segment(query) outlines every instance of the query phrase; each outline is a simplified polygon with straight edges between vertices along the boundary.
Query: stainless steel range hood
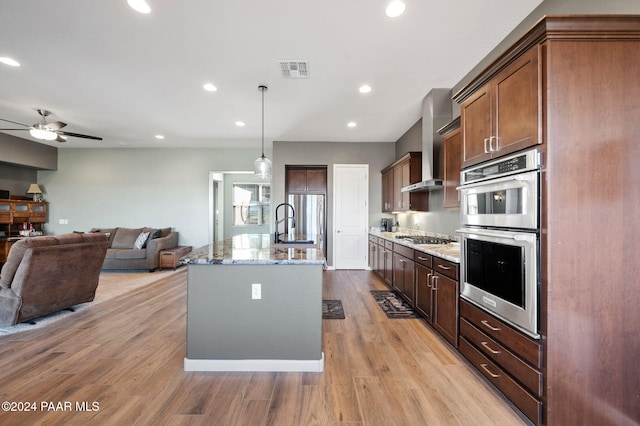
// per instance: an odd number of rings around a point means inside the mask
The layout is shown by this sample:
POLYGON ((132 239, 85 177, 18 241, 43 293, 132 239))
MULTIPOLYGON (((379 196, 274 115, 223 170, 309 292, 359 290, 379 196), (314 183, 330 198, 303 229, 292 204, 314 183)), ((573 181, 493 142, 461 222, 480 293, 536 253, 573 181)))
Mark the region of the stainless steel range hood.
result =
POLYGON ((442 142, 441 136, 436 131, 451 121, 452 117, 452 109, 451 90, 442 88, 434 88, 424 98, 422 104, 422 181, 401 188, 401 192, 429 191, 441 189, 443 184, 442 180, 437 177, 443 173, 436 174, 436 170, 434 167, 434 158, 440 159, 440 149, 442 142))

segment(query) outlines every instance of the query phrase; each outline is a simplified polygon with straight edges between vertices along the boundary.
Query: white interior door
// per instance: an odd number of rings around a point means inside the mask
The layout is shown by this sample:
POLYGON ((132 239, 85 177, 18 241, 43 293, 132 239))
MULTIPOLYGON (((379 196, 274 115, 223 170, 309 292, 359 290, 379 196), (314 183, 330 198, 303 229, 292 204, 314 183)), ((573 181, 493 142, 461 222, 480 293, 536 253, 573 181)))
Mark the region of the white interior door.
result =
POLYGON ((333 169, 334 217, 333 249, 335 269, 367 269, 367 239, 368 217, 368 164, 335 164, 333 169))

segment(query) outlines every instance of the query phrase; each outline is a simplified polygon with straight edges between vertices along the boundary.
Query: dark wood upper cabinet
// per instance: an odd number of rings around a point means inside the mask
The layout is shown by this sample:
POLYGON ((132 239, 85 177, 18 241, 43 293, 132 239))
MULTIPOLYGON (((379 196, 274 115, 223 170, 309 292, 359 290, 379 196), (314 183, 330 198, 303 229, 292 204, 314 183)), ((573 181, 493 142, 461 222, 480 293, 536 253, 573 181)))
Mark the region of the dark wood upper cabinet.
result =
POLYGON ((438 133, 442 136, 443 142, 443 208, 459 208, 460 204, 459 194, 456 188, 460 185, 460 174, 462 163, 462 139, 460 127, 460 118, 458 117, 450 123, 439 130, 438 133))
POLYGON ((461 104, 463 154, 463 166, 466 167, 493 158, 505 155, 540 143, 539 126, 539 118, 538 49, 534 48, 520 57, 478 90, 461 104))
POLYGON ((325 194, 327 186, 327 171, 326 166, 311 166, 305 167, 287 166, 286 171, 286 177, 287 193, 325 194))
POLYGON ((383 212, 428 211, 428 192, 401 192, 401 188, 421 181, 422 177, 422 152, 409 152, 381 171, 382 175, 382 186, 383 212))

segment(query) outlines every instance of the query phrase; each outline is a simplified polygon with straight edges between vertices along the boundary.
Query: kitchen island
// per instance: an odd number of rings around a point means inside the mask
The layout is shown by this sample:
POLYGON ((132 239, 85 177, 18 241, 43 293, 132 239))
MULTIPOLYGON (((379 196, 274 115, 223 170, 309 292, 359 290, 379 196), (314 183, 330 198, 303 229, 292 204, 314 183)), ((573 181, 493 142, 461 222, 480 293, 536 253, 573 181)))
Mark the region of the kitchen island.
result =
POLYGON ((323 372, 324 360, 322 345, 322 273, 325 260, 322 250, 315 245, 303 245, 293 248, 281 248, 273 245, 269 234, 244 234, 196 249, 181 259, 179 263, 188 265, 187 326, 187 352, 184 362, 184 371, 294 371, 323 372))

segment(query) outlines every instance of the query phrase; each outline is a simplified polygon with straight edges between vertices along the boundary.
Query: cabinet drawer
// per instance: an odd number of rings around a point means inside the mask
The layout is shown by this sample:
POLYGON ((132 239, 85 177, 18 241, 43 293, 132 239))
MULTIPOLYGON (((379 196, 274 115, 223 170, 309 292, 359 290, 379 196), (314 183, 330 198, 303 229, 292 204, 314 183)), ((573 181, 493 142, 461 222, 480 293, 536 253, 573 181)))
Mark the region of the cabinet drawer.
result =
POLYGON ((414 261, 428 268, 432 268, 432 266, 433 256, 423 252, 419 251, 415 250, 417 251, 414 251, 414 261))
POLYGON ((542 403, 521 386, 512 379, 500 368, 486 357, 464 338, 460 338, 459 350, 466 359, 484 376, 498 389, 535 424, 541 424, 542 420, 542 403))
POLYGON ((460 319, 460 335, 464 337, 470 342, 486 356, 498 364, 536 396, 541 397, 543 390, 542 372, 536 370, 526 363, 503 346, 488 336, 464 319, 460 319))
POLYGON ((458 264, 443 259, 436 256, 433 259, 433 270, 451 278, 457 281, 458 279, 458 264))
POLYGON ((485 333, 536 368, 541 368, 542 364, 542 346, 509 326, 483 310, 477 308, 462 298, 460 301, 460 316, 466 319, 480 330, 485 333))
POLYGON ((393 250, 393 247, 394 243, 392 241, 384 240, 384 244, 385 248, 389 250, 393 250))
POLYGON ((370 235, 369 236, 369 242, 376 244, 379 244, 378 241, 379 240, 378 237, 370 235))
POLYGON ((393 252, 401 255, 407 258, 412 259, 414 258, 413 249, 396 243, 396 244, 393 245, 393 252))

